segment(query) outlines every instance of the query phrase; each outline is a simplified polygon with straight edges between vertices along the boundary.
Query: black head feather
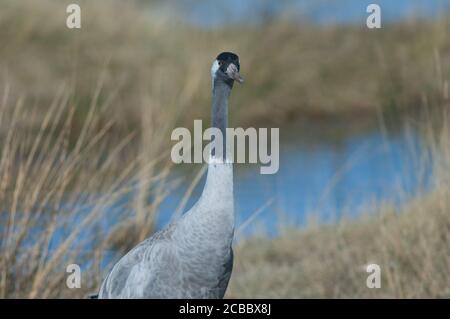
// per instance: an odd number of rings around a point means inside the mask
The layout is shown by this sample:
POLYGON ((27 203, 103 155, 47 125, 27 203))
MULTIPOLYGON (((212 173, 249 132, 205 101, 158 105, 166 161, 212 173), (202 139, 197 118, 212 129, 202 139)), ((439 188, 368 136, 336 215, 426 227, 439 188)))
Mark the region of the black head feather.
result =
POLYGON ((240 71, 239 56, 231 52, 222 52, 217 56, 216 60, 219 61, 221 68, 226 68, 226 67, 229 63, 233 63, 240 71))

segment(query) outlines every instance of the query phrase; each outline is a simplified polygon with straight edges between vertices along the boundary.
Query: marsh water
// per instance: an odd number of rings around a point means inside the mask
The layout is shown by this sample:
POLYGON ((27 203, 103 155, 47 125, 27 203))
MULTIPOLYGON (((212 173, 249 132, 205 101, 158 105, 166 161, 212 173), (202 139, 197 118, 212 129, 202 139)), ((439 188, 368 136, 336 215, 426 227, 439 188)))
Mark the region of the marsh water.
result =
MULTIPOLYGON (((279 169, 277 173, 272 175, 260 175, 260 164, 234 164, 234 190, 237 238, 247 237, 260 232, 275 237, 281 228, 293 228, 302 227, 312 220, 319 223, 334 223, 343 218, 354 218, 362 214, 371 214, 379 204, 398 206, 428 188, 432 180, 432 170, 431 159, 425 143, 417 132, 402 125, 393 130, 374 126, 370 127, 363 121, 342 119, 315 123, 308 122, 280 127, 280 140, 279 169)), ((159 207, 157 214, 156 228, 160 229, 170 222, 173 214, 177 210, 192 182, 203 166, 199 164, 181 164, 173 169, 169 179, 180 182, 165 198, 159 207)), ((136 193, 132 191, 123 196, 114 204, 105 208, 97 226, 106 233, 116 222, 134 218, 133 203, 136 193)), ((200 197, 207 174, 203 174, 186 203, 183 210, 189 209, 200 197)), ((63 238, 68 229, 55 233, 55 246, 63 238)), ((90 207, 79 210, 81 216, 89 213, 90 207)), ((70 224, 77 224, 76 220, 71 220, 70 224)), ((148 198, 148 203, 152 202, 153 198, 148 198)))
MULTIPOLYGON (((412 196, 428 187, 431 175, 430 159, 423 157, 425 145, 414 130, 403 128, 394 132, 384 129, 371 129, 356 133, 346 133, 352 130, 349 122, 343 121, 339 124, 306 125, 296 125, 280 128, 280 169, 275 175, 260 175, 260 164, 235 164, 234 189, 238 236, 247 236, 260 232, 275 236, 282 227, 298 227, 304 225, 311 219, 321 223, 333 223, 345 216, 351 218, 364 213, 370 213, 373 208, 382 203, 398 206, 412 196)), ((161 207, 158 219, 158 227, 163 227, 170 219, 199 168, 195 170, 177 169, 174 174, 186 181, 166 198, 161 207)), ((199 197, 204 184, 204 175, 189 200, 186 208, 190 207, 199 197)))
MULTIPOLYGON (((179 0, 174 2, 179 10, 178 14, 192 23, 205 27, 211 27, 230 24, 243 23, 253 23, 264 22, 274 18, 279 14, 297 18, 299 21, 320 24, 351 23, 364 24, 367 17, 366 9, 368 5, 375 2, 370 0, 334 0, 328 1, 290 0, 281 1, 255 0, 244 1, 232 0, 221 3, 210 1, 179 0)), ((375 1, 382 9, 382 18, 385 23, 412 17, 418 17, 425 19, 447 14, 450 9, 450 0, 399 0, 395 1, 383 0, 375 1)))
MULTIPOLYGON (((334 223, 344 218, 355 218, 363 214, 371 214, 380 203, 396 206, 400 206, 419 192, 426 191, 432 181, 431 155, 427 151, 427 146, 418 133, 406 127, 401 127, 394 130, 366 127, 365 121, 345 120, 330 120, 319 124, 306 122, 299 125, 286 125, 280 128, 280 162, 279 171, 273 175, 260 175, 260 164, 235 164, 234 181, 235 212, 237 220, 236 233, 236 241, 259 234, 276 236, 282 228, 296 228, 305 226, 311 219, 318 223, 334 223)), ((90 250, 98 234, 107 234, 116 223, 135 218, 133 210, 125 207, 133 207, 132 202, 136 194, 131 191, 114 204, 105 208, 98 222, 79 234, 75 244, 90 250)), ((169 179, 183 181, 165 199, 160 206, 157 217, 156 230, 165 226, 171 219, 183 198, 191 182, 202 166, 191 164, 187 166, 175 167, 169 179)), ((54 234, 49 249, 53 250, 68 236, 73 226, 78 225, 81 218, 90 212, 90 207, 83 207, 76 216, 70 216, 54 234)), ((199 197, 203 188, 205 180, 205 174, 195 188, 186 205, 185 210, 192 206, 199 197)), ((105 250, 102 265, 105 267, 120 254, 114 250, 105 250)), ((148 198, 149 204, 154 199, 148 198)))

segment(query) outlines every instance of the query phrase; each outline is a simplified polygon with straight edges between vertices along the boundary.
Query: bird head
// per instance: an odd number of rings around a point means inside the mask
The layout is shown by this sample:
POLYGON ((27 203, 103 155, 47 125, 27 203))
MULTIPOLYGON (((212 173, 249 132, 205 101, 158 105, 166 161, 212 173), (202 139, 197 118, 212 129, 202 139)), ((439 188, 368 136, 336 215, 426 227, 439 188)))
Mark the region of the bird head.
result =
POLYGON ((231 84, 235 81, 241 83, 245 82, 239 72, 240 68, 239 58, 236 54, 229 52, 221 52, 217 57, 213 63, 211 70, 211 74, 213 81, 223 81, 228 84, 233 85, 231 84))

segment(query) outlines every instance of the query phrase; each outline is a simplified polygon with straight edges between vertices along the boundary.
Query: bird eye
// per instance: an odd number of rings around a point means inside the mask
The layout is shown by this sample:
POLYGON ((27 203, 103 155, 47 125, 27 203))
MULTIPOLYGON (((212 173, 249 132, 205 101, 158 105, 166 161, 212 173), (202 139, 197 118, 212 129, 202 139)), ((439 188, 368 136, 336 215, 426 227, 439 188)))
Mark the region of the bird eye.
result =
POLYGON ((223 61, 219 60, 218 62, 219 66, 223 65, 223 61))

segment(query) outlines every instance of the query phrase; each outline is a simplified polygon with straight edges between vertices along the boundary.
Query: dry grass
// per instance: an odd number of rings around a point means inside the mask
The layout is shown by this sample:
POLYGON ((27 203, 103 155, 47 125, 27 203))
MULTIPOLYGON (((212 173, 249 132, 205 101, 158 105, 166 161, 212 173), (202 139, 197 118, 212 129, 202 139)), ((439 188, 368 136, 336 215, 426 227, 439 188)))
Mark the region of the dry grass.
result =
MULTIPOLYGON (((233 105, 243 106, 232 111, 234 125, 280 124, 297 117, 351 114, 377 119, 375 114, 408 110, 418 105, 445 105, 449 95, 450 53, 449 21, 444 19, 433 22, 407 22, 376 33, 354 27, 316 27, 276 20, 265 26, 202 30, 173 19, 149 17, 146 10, 137 10, 137 3, 118 1, 81 1, 83 18, 81 31, 65 29, 65 9, 69 1, 0 0, 0 144, 0 298, 82 297, 99 287, 104 252, 113 249, 127 249, 150 234, 160 203, 173 186, 165 179, 170 171, 167 153, 171 128, 179 124, 191 125, 193 118, 209 118, 209 62, 220 51, 232 49, 240 54, 246 82, 245 90, 234 90, 233 105), (105 228, 100 222, 112 205, 125 195, 133 197, 123 209, 130 218, 114 220, 105 228), (67 289, 65 266, 72 262, 83 263, 82 289, 67 289)), ((303 231, 288 231, 278 239, 243 242, 237 248, 236 265, 228 297, 372 297, 449 296, 447 271, 449 264, 449 180, 448 173, 450 145, 448 127, 443 125, 443 132, 428 131, 435 155, 439 154, 440 179, 432 192, 422 195, 400 209, 382 207, 371 217, 332 226, 310 227, 303 231), (383 289, 369 291, 364 285, 366 274, 361 267, 368 262, 377 262, 383 267, 383 289)))
POLYGON ((241 105, 231 112, 235 125, 279 125, 298 117, 316 117, 349 115, 372 118, 380 110, 391 115, 413 109, 427 100, 430 105, 440 105, 443 96, 449 97, 450 38, 448 17, 428 22, 413 20, 391 25, 376 31, 356 26, 313 26, 276 19, 272 22, 261 26, 239 26, 208 30, 194 27, 176 19, 151 15, 152 5, 143 10, 133 1, 126 2, 113 0, 82 1, 82 30, 68 30, 65 26, 65 8, 69 1, 40 0, 38 5, 33 1, 2 0, 2 10, 0 14, 0 73, 0 88, 7 82, 15 91, 41 101, 52 101, 56 87, 63 81, 73 90, 77 109, 75 119, 82 122, 99 74, 104 73, 104 91, 100 97, 101 101, 110 99, 111 107, 108 117, 117 119, 116 132, 128 132, 141 123, 140 111, 144 95, 146 102, 158 104, 163 109, 176 114, 176 124, 192 125, 192 118, 209 118, 209 62, 222 50, 233 50, 240 54, 243 74, 246 78, 245 90, 234 90, 233 105, 241 105))
POLYGON ((0 244, 0 297, 62 297, 71 295, 70 291, 60 288, 65 286, 65 266, 73 262, 86 265, 83 289, 79 294, 98 286, 99 266, 104 251, 114 248, 105 240, 111 231, 101 228, 100 219, 111 213, 109 208, 128 193, 135 197, 131 207, 121 207, 129 212, 129 220, 112 221, 110 227, 115 231, 127 223, 139 225, 134 237, 135 242, 142 240, 152 231, 153 217, 163 196, 155 185, 166 176, 162 173, 152 173, 157 161, 156 157, 142 165, 142 152, 131 154, 127 148, 132 139, 132 135, 113 144, 111 138, 105 138, 113 123, 99 125, 98 117, 101 112, 96 105, 92 105, 83 127, 77 135, 72 137, 76 144, 69 146, 74 109, 68 102, 68 96, 62 95, 56 99, 45 115, 38 132, 22 125, 21 118, 37 116, 38 107, 25 107, 27 100, 18 100, 10 109, 9 93, 5 90, 0 107, 0 124, 7 132, 1 139, 0 174, 1 178, 0 193, 0 244), (151 188, 154 200, 148 204, 147 197, 151 188))
POLYGON ((236 252, 236 264, 228 294, 229 298, 408 298, 450 298, 450 279, 448 273, 450 265, 450 214, 449 189, 448 185, 430 194, 417 199, 400 209, 382 208, 369 218, 332 226, 311 227, 301 231, 288 231, 279 238, 273 240, 261 239, 247 242, 239 246, 236 252), (382 283, 380 289, 367 289, 366 284, 367 274, 364 266, 373 263, 380 264, 382 283))
POLYGON ((432 191, 420 195, 399 208, 381 204, 370 208, 369 213, 355 220, 344 220, 335 225, 310 225, 302 230, 286 230, 280 237, 272 240, 259 238, 242 243, 236 249, 235 268, 227 296, 231 298, 426 298, 450 298, 450 277, 448 272, 450 262, 450 119, 447 108, 441 116, 447 120, 438 133, 429 127, 428 139, 435 156, 435 183, 432 191), (381 267, 381 276, 382 280, 380 289, 368 289, 366 285, 367 273, 364 265, 375 263, 381 267))

